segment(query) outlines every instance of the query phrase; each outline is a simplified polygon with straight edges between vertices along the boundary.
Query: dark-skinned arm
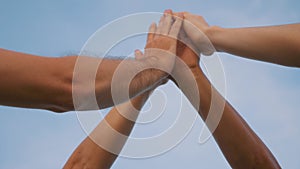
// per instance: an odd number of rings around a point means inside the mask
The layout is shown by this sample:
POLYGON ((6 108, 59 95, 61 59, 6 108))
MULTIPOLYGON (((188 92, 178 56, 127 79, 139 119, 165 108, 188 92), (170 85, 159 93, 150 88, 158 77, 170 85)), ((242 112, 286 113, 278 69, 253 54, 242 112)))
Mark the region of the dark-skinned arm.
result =
MULTIPOLYGON (((190 78, 195 79, 197 84, 198 92, 200 99, 199 107, 194 107, 200 112, 198 112, 202 119, 205 121, 208 116, 208 113, 211 107, 212 97, 212 93, 214 93, 214 102, 216 107, 220 107, 224 106, 223 114, 215 129, 213 123, 207 124, 209 129, 213 130, 213 136, 226 159, 232 168, 239 168, 243 169, 252 168, 280 168, 278 163, 270 151, 262 141, 239 114, 218 92, 211 84, 199 66, 199 60, 198 53, 196 53, 180 41, 177 48, 177 54, 180 58, 189 68, 189 70, 182 69, 177 59, 174 69, 174 74, 177 74, 177 77, 185 77, 188 75, 187 71, 191 71, 193 77, 190 78)), ((189 85, 181 89, 194 106, 196 106, 194 97, 191 93, 196 92, 190 91, 189 85)), ((212 122, 217 122, 217 119, 212 118, 212 122)), ((210 112, 214 114, 218 112, 210 112)), ((217 115, 213 116, 210 117, 217 117, 217 115)))

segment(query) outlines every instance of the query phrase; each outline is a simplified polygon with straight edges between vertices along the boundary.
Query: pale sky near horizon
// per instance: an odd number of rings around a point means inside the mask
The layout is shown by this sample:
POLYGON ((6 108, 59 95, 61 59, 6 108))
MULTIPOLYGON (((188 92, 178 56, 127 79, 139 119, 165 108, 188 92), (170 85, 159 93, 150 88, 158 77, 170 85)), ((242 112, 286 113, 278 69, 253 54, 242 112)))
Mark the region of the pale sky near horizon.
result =
MULTIPOLYGON (((130 0, 126 1, 108 0, 97 1, 63 0, 58 1, 34 0, 21 1, 11 0, 1 0, 0 13, 0 47, 12 50, 46 56, 58 57, 68 55, 77 54, 90 36, 102 26, 120 17, 139 12, 162 12, 166 9, 172 9, 176 11, 187 11, 204 16, 209 24, 225 27, 242 27, 300 23, 300 15, 299 11, 300 1, 292 0, 275 0, 271 2, 262 0, 240 1, 236 0, 228 1, 206 1, 202 0, 196 1, 163 1, 156 0, 148 1, 130 0)), ((299 112, 300 106, 300 70, 240 58, 227 54, 220 54, 226 76, 227 98, 274 154, 282 168, 296 169, 300 168, 299 154, 300 148, 300 116, 299 112)), ((0 169, 52 169, 61 168, 75 148, 86 136, 78 121, 76 113, 56 114, 48 111, 16 108, 0 106, 0 169)), ((143 168, 147 169, 154 168, 202 168, 206 169, 223 168, 230 168, 213 139, 203 144, 198 143, 199 135, 203 122, 198 118, 193 128, 184 141, 171 150, 156 157, 141 159, 119 158, 112 167, 116 169, 123 168, 143 168)), ((134 130, 133 136, 150 136, 158 133, 170 125, 170 119, 163 118, 149 126, 137 125, 134 130)), ((124 49, 124 47, 114 49, 113 54, 123 56, 130 54, 136 48, 143 48, 145 43, 131 44, 131 48, 124 49)), ((169 96, 167 110, 175 110, 178 99, 169 96)), ((168 84, 160 89, 171 92, 172 85, 168 84)), ((168 112, 171 118, 173 112, 168 112)))

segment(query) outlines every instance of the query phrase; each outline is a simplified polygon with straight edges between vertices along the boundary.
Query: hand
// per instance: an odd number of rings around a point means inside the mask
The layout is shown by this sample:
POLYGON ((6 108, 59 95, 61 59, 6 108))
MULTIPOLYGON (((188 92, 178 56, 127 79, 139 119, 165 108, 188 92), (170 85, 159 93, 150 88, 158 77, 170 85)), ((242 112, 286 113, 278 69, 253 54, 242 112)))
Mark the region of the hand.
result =
MULTIPOLYGON (((186 73, 188 71, 187 68, 191 70, 194 75, 199 70, 200 70, 199 60, 200 60, 199 54, 193 49, 191 41, 186 36, 183 30, 180 34, 179 37, 180 41, 178 41, 177 48, 177 55, 178 57, 176 58, 174 67, 172 73, 172 75, 174 75, 178 77, 187 76, 190 74, 186 73)), ((169 76, 170 81, 171 80, 178 86, 177 82, 176 81, 173 77, 169 76)))
POLYGON ((179 34, 179 40, 177 43, 177 56, 180 57, 176 59, 175 64, 175 69, 178 65, 178 59, 180 59, 191 69, 195 68, 199 68, 200 53, 199 53, 191 40, 186 34, 184 30, 181 30, 179 34))
POLYGON ((172 11, 170 10, 166 10, 159 23, 157 27, 155 23, 150 26, 150 30, 148 36, 148 41, 145 48, 145 54, 147 58, 151 59, 154 66, 153 68, 158 68, 163 70, 169 73, 172 71, 175 61, 177 41, 177 38, 182 25, 182 20, 183 16, 177 18, 173 22, 172 11))
MULTIPOLYGON (((146 48, 147 46, 148 45, 153 45, 153 42, 152 42, 155 36, 155 34, 154 34, 156 30, 156 25, 154 22, 149 28, 148 37, 147 35, 147 40, 146 44, 147 42, 146 48)), ((140 50, 136 49, 134 55, 136 60, 140 60, 147 59, 147 57, 149 57, 149 54, 148 56, 146 55, 140 50)), ((147 94, 141 94, 144 95, 148 95, 153 92, 154 89, 160 85, 166 84, 165 83, 169 80, 166 78, 165 79, 161 79, 163 80, 159 82, 151 89, 144 93, 149 93, 147 94), (149 92, 150 91, 152 92, 149 92)))
MULTIPOLYGON (((174 68, 172 74, 178 77, 187 76, 189 75, 186 69, 189 68, 193 73, 198 72, 194 70, 198 70, 200 69, 199 62, 200 58, 200 54, 190 38, 188 37, 183 29, 182 28, 178 36, 179 41, 178 39, 177 45, 176 54, 178 57, 176 57, 174 68)), ((169 75, 169 79, 170 79, 177 85, 178 85, 174 78, 170 76, 169 75)), ((180 14, 178 13, 173 15, 175 18, 180 14)))
POLYGON ((208 38, 208 31, 210 28, 210 27, 202 16, 194 15, 188 12, 185 12, 183 13, 184 17, 183 27, 188 37, 192 40, 193 44, 197 47, 198 51, 207 56, 212 55, 215 51, 214 47, 213 46, 208 38))

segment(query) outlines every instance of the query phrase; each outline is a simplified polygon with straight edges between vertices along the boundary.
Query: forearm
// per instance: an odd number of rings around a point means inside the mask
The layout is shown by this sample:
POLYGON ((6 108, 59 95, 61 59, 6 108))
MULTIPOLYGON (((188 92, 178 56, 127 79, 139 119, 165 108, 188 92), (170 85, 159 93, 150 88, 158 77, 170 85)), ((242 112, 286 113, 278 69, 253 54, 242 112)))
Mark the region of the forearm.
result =
POLYGON ((104 108, 109 107, 115 104, 124 103, 122 102, 128 101, 128 97, 131 98, 143 93, 160 82, 167 77, 167 74, 162 71, 153 68, 155 63, 152 62, 152 59, 134 60, 124 60, 126 61, 119 60, 103 59, 99 65, 96 78, 95 90, 97 98, 98 104, 100 108, 104 108))
MULTIPOLYGON (((258 137, 251 129, 234 108, 226 101, 222 117, 216 129, 213 133, 215 139, 219 146, 232 168, 280 168, 276 160, 272 154, 264 144, 258 137)), ((208 115, 210 107, 212 95, 212 91, 217 92, 213 87, 212 89, 210 83, 200 69, 194 70, 195 76, 198 86, 201 103, 200 104, 199 113, 204 121, 208 115)), ((222 106, 222 101, 224 98, 218 93, 214 101, 217 104, 213 106, 222 106)), ((207 126, 210 128, 211 123, 207 126)))
POLYGON ((129 91, 129 98, 133 97, 145 91, 150 87, 154 85, 166 77, 165 73, 161 71, 152 69, 148 69, 135 76, 131 82, 128 79, 130 75, 139 71, 147 68, 155 64, 151 59, 141 61, 129 60, 103 59, 81 56, 70 56, 57 58, 43 57, 0 49, 0 89, 1 93, 0 100, 0 105, 51 110, 55 112, 62 112, 74 110, 73 98, 73 94, 83 102, 76 102, 76 108, 80 110, 89 110, 98 108, 86 104, 86 98, 95 94, 99 107, 104 108, 114 105, 111 90, 112 77, 118 68, 121 75, 115 82, 117 85, 117 91, 113 91, 117 94, 117 104, 128 100, 127 95, 129 91), (75 77, 72 76, 75 68, 75 77), (126 84, 130 84, 128 89, 126 84), (122 66, 118 65, 122 62, 122 66), (100 61, 102 61, 99 66, 100 61))
POLYGON ((89 137, 88 137, 79 145, 70 158, 64 167, 65 169, 78 168, 88 168, 95 169, 110 168, 118 156, 119 153, 122 149, 130 133, 135 123, 135 121, 138 116, 139 111, 146 100, 147 96, 139 96, 132 100, 132 105, 136 107, 137 110, 133 110, 128 107, 129 102, 124 103, 120 105, 118 109, 114 108, 107 115, 94 130, 89 137), (131 120, 124 117, 129 117, 129 115, 131 120), (122 114, 118 111, 121 110, 122 114), (123 136, 119 135, 122 134, 123 136))
POLYGON ((300 42, 300 24, 289 24, 291 25, 272 26, 264 27, 242 28, 222 28, 213 26, 207 30, 206 34, 211 41, 215 48, 219 51, 230 53, 236 55, 247 58, 252 59, 269 62, 282 65, 294 67, 300 67, 300 50, 299 46, 300 42))
POLYGON ((0 89, 1 93, 0 100, 0 104, 3 105, 20 107, 31 108, 35 108, 51 110, 58 112, 69 110, 72 106, 71 88, 70 86, 72 79, 72 71, 62 71, 72 69, 72 64, 58 61, 57 58, 40 57, 38 56, 26 54, 0 49, 0 89))

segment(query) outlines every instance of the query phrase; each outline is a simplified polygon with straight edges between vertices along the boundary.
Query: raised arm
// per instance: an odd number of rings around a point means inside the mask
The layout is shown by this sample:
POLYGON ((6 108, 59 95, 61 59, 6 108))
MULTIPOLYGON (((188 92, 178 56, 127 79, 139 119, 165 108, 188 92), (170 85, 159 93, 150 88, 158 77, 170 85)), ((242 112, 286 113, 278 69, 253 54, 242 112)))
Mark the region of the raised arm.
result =
POLYGON ((122 149, 134 125, 139 112, 148 97, 148 91, 140 96, 137 97, 129 101, 122 104, 118 105, 118 108, 113 108, 101 122, 85 140, 78 146, 69 159, 65 165, 63 169, 87 168, 92 169, 99 169, 110 168, 118 156, 118 154, 122 149), (137 109, 135 110, 129 108, 131 103, 137 109), (113 152, 111 152, 105 149, 109 149, 113 152), (121 115, 119 111, 121 111, 121 115), (126 118, 130 117, 130 119, 126 118))
MULTIPOLYGON (((272 154, 260 139, 249 126, 232 106, 226 101, 222 117, 216 129, 213 133, 213 136, 222 152, 232 168, 240 168, 244 169, 249 168, 281 168, 272 154)), ((177 50, 180 57, 190 68, 196 81, 198 88, 200 99, 200 107, 194 107, 199 109, 199 114, 204 121, 206 120, 210 108, 212 96, 212 92, 218 93, 214 101, 217 107, 221 107, 224 99, 211 84, 200 68, 198 54, 194 53, 192 50, 182 43, 179 43, 177 50)), ((186 73, 181 67, 177 60, 174 69, 174 74, 178 77, 186 77, 186 73)), ((189 88, 182 88, 183 92, 192 103, 195 99, 191 96, 189 88)), ((207 126, 211 129, 211 125, 207 126)))
MULTIPOLYGON (((213 135, 217 143, 228 162, 232 168, 239 168, 244 169, 249 168, 281 168, 275 158, 270 151, 262 141, 232 106, 226 101, 222 117, 216 129, 213 133, 213 135)), ((201 101, 200 106, 199 113, 203 120, 205 120, 208 114, 210 108, 211 98, 211 85, 208 80, 200 69, 195 69, 194 71, 196 80, 198 85, 200 98, 201 101)), ((219 106, 223 104, 220 100, 224 99, 219 93, 215 100, 219 106)), ((216 93, 216 89, 212 88, 216 93)))
MULTIPOLYGON (((119 153, 122 149, 133 127, 138 116, 140 110, 146 101, 149 95, 150 91, 147 91, 141 95, 136 97, 130 101, 122 104, 118 105, 111 110, 108 114, 93 131, 76 149, 73 153, 68 161, 65 165, 64 169, 81 168, 89 168, 93 169, 104 168, 109 168, 113 164, 119 153), (108 151, 108 149, 112 151, 108 151)), ((177 19, 171 27, 164 22, 169 22, 169 20, 163 17, 157 28, 155 24, 151 24, 148 36, 146 48, 150 48, 158 41, 165 44, 171 43, 176 45, 177 40, 173 38, 169 38, 166 36, 161 36, 160 34, 172 36, 177 36, 181 27, 181 20, 177 19)), ((135 53, 136 60, 142 60, 147 58, 151 56, 151 51, 148 50, 147 49, 143 55, 138 49, 135 53)), ((159 85, 165 82, 164 80, 154 86, 154 88, 159 85)), ((170 14, 169 16, 164 16, 166 17, 173 18, 170 14)))
POLYGON ((216 49, 218 51, 230 53, 239 56, 247 58, 252 59, 269 62, 286 66, 295 67, 300 67, 300 24, 291 24, 275 26, 256 27, 242 28, 222 28, 218 26, 209 26, 206 22, 203 17, 191 14, 187 12, 184 14, 186 21, 184 27, 188 35, 192 38, 194 43, 197 44, 199 49, 207 47, 207 39, 203 38, 203 34, 199 33, 199 31, 195 31, 189 22, 193 24, 201 31, 205 34, 216 49))
MULTIPOLYGON (((111 167, 118 156, 131 132, 140 111, 149 96, 149 90, 141 95, 131 100, 124 103, 118 105, 111 110, 107 115, 104 120, 102 120, 89 136, 79 145, 68 160, 63 169, 87 168, 94 169, 102 169, 111 167)), ((140 51, 136 51, 135 54, 136 59, 139 60, 143 59, 143 55, 140 51)))

